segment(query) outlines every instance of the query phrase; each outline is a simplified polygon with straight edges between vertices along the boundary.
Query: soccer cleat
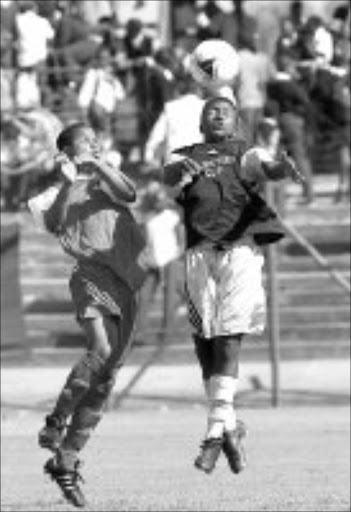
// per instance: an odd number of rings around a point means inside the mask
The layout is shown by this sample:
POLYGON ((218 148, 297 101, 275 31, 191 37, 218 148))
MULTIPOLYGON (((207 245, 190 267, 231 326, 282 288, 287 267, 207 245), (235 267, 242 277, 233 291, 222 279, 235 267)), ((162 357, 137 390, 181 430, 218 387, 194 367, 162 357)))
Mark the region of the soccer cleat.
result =
POLYGON ((207 473, 211 473, 215 467, 218 458, 221 452, 222 448, 223 438, 210 438, 204 440, 201 446, 201 451, 194 463, 195 467, 207 473))
POLYGON ((65 421, 59 417, 52 415, 48 415, 45 420, 45 425, 40 431, 38 436, 38 440, 40 447, 49 449, 54 452, 58 449, 60 445, 62 440, 65 427, 65 421))
POLYGON ((243 470, 246 465, 246 458, 244 449, 241 441, 244 436, 245 438, 247 431, 245 424, 241 421, 237 421, 236 428, 233 430, 224 432, 222 448, 225 455, 227 459, 229 465, 233 473, 237 474, 243 470))
POLYGON ((58 464, 57 460, 55 458, 51 458, 46 463, 44 467, 44 472, 50 476, 52 480, 57 483, 64 496, 67 501, 76 507, 82 508, 86 505, 86 501, 82 491, 77 483, 80 479, 83 483, 83 479, 78 471, 79 463, 81 462, 77 461, 73 470, 68 470, 58 464))

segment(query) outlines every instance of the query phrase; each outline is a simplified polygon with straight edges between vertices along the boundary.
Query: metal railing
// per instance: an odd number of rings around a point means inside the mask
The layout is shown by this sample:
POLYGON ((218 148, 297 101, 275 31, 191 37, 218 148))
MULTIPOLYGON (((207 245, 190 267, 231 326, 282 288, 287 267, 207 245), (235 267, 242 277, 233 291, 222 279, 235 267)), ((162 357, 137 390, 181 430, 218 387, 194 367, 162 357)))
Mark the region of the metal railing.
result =
MULTIPOLYGON (((277 250, 275 246, 269 245, 267 251, 267 282, 269 306, 268 312, 269 344, 269 350, 271 365, 271 403, 273 407, 277 407, 280 403, 280 332, 279 295, 277 261, 277 250)), ((341 273, 331 266, 327 259, 292 225, 280 216, 280 220, 286 231, 313 259, 321 268, 327 272, 330 276, 342 289, 350 297, 351 286, 341 273)), ((273 204, 275 201, 273 186, 268 185, 266 189, 266 198, 269 203, 273 204)))

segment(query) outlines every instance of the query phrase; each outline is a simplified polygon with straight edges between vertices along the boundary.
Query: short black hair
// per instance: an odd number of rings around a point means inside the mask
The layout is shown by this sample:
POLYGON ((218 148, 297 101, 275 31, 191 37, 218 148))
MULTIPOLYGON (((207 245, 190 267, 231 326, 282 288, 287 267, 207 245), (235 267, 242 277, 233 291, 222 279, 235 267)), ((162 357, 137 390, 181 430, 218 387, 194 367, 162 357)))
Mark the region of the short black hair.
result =
POLYGON ((82 122, 76 122, 63 129, 57 138, 56 142, 56 146, 59 151, 63 151, 67 147, 71 146, 73 142, 83 129, 87 128, 86 124, 82 122))

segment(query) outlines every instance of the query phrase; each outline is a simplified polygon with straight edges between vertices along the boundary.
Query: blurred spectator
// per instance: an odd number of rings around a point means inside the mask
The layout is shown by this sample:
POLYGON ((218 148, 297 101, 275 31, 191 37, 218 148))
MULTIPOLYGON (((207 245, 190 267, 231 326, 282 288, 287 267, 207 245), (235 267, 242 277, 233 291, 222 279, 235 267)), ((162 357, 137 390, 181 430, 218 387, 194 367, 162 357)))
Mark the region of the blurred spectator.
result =
POLYGON ((332 64, 336 66, 349 66, 351 53, 350 48, 350 6, 348 2, 337 7, 334 11, 330 25, 330 29, 333 37, 334 47, 334 54, 332 64))
POLYGON ((1 96, 0 106, 1 112, 7 112, 13 110, 14 106, 14 99, 13 95, 14 87, 14 73, 12 69, 5 68, 1 66, 0 71, 1 96))
POLYGON ((281 136, 277 120, 273 117, 264 116, 258 124, 257 129, 257 136, 256 145, 265 149, 271 156, 275 158, 277 156, 280 144, 280 138, 281 136))
POLYGON ((18 3, 19 9, 16 15, 17 47, 17 61, 19 72, 17 82, 17 100, 20 107, 26 108, 38 105, 41 101, 41 95, 45 95, 46 89, 46 77, 43 72, 45 68, 48 52, 49 45, 54 37, 54 30, 48 20, 37 13, 37 7, 35 2, 31 0, 22 0, 18 3), (32 92, 29 93, 30 88, 32 92))
POLYGON ((149 35, 141 20, 136 18, 132 18, 127 22, 126 29, 126 33, 124 39, 124 44, 126 53, 126 57, 131 60, 147 57, 153 55, 155 50, 154 41, 153 37, 149 35))
POLYGON ((77 82, 77 75, 82 67, 88 64, 94 59, 96 52, 102 41, 102 36, 87 23, 80 10, 78 2, 68 3, 59 3, 54 14, 55 26, 55 35, 52 52, 49 57, 49 65, 52 69, 50 76, 50 80, 51 86, 55 89, 77 82))
POLYGON ((172 7, 172 31, 173 29, 172 37, 173 41, 177 42, 177 45, 185 50, 185 51, 190 52, 194 49, 198 42, 197 35, 196 8, 195 8, 196 0, 177 0, 177 2, 173 2, 172 7))
POLYGON ((294 28, 297 32, 299 32, 305 22, 304 11, 304 4, 302 0, 294 0, 290 2, 289 9, 289 18, 291 21, 294 28))
POLYGON ((123 40, 124 46, 124 59, 118 61, 119 66, 128 70, 126 84, 127 94, 135 97, 138 110, 138 137, 140 144, 140 150, 143 154, 144 143, 155 120, 154 107, 158 108, 157 103, 158 98, 155 99, 152 89, 160 85, 158 70, 155 71, 155 54, 160 49, 159 42, 155 37, 148 33, 147 29, 139 19, 135 18, 131 18, 127 23, 125 36, 123 40))
MULTIPOLYGON (((149 260, 151 262, 148 269, 148 276, 140 294, 139 310, 136 327, 137 334, 145 335, 147 315, 155 299, 157 293, 165 279, 165 275, 169 270, 171 264, 180 257, 183 252, 183 237, 182 226, 180 216, 174 205, 169 199, 164 187, 159 181, 150 181, 147 185, 141 192, 138 208, 140 217, 145 230, 149 260)), ((172 293, 177 292, 173 288, 172 293)))
POLYGON ((54 156, 56 152, 55 142, 58 132, 63 128, 60 122, 55 116, 45 109, 38 109, 16 115, 7 115, 2 117, 1 122, 1 190, 5 209, 14 211, 24 206, 31 192, 40 185, 40 180, 51 172, 54 166, 54 156))
POLYGON ((314 61, 317 64, 322 65, 330 63, 333 57, 333 39, 331 34, 320 17, 315 15, 309 17, 306 22, 301 28, 299 32, 299 37, 297 46, 299 51, 299 56, 300 60, 314 61))
POLYGON ((214 0, 198 0, 196 4, 197 18, 196 16, 197 28, 197 35, 198 41, 214 38, 219 38, 224 40, 236 48, 241 48, 247 39, 252 37, 257 31, 257 22, 255 18, 245 12, 243 0, 224 1, 214 0))
POLYGON ((257 48, 257 38, 255 33, 253 36, 242 40, 242 47, 239 51, 239 72, 235 89, 246 136, 247 143, 251 145, 255 142, 258 123, 262 117, 264 106, 266 102, 266 89, 267 83, 274 74, 274 66, 269 56, 262 52, 259 52, 257 48))
POLYGON ((278 71, 275 77, 268 83, 267 88, 268 100, 275 105, 281 131, 282 141, 288 152, 295 162, 298 170, 305 178, 305 182, 303 186, 303 191, 304 199, 307 203, 311 203, 313 199, 312 172, 312 168, 308 152, 306 140, 306 124, 310 121, 311 111, 311 106, 309 97, 304 88, 296 78, 294 65, 294 61, 288 54, 280 59, 278 71))
POLYGON ((174 93, 176 88, 176 74, 178 65, 178 61, 172 48, 168 48, 164 47, 157 50, 154 55, 154 59, 149 61, 146 70, 147 92, 146 99, 144 106, 144 113, 146 118, 147 134, 148 135, 154 124, 163 110, 165 103, 174 97, 174 93))
POLYGON ((17 10, 15 2, 11 0, 1 0, 0 6, 1 12, 1 16, 0 21, 1 25, 0 38, 0 49, 1 53, 0 58, 1 101, 0 104, 1 112, 13 109, 15 97, 15 73, 16 57, 15 50, 16 28, 16 12, 17 10))
MULTIPOLYGON (((246 41, 252 39, 258 31, 258 26, 257 21, 255 17, 247 13, 244 6, 245 4, 244 0, 232 0, 234 7, 234 11, 232 16, 227 16, 229 20, 231 20, 232 24, 231 29, 229 25, 229 31, 231 30, 232 34, 232 43, 234 47, 239 49, 246 45, 246 41)), ((227 35, 226 40, 231 43, 227 35)))
POLYGON ((332 61, 333 57, 333 40, 332 36, 330 32, 325 25, 320 17, 316 16, 311 16, 307 22, 310 25, 313 36, 312 42, 313 46, 313 50, 315 58, 319 62, 323 64, 328 64, 332 61))
POLYGON ((315 135, 315 152, 320 156, 327 153, 332 157, 333 170, 338 173, 339 180, 339 185, 336 199, 340 199, 350 193, 350 109, 351 105, 350 98, 350 87, 348 74, 346 69, 334 67, 328 67, 317 69, 313 86, 310 91, 310 95, 312 100, 315 135))
POLYGON ((94 65, 86 72, 79 92, 78 103, 83 110, 94 130, 106 132, 111 131, 111 124, 117 101, 124 99, 126 95, 123 85, 117 76, 113 64, 113 57, 109 49, 102 45, 97 51, 94 65))
POLYGON ((45 63, 48 53, 48 44, 54 37, 54 32, 53 28, 46 18, 39 15, 37 11, 37 7, 35 2, 31 0, 21 0, 19 3, 19 10, 16 16, 18 60, 18 64, 20 68, 32 68, 39 64, 45 63))
POLYGON ((281 56, 284 56, 286 53, 297 58, 297 49, 298 33, 290 17, 286 17, 281 20, 280 33, 275 46, 275 62, 279 62, 281 56))
MULTIPOLYGON (((270 116, 267 112, 258 124, 257 129, 256 147, 263 148, 265 152, 268 152, 271 157, 275 158, 279 157, 279 153, 281 150, 281 133, 278 122, 275 118, 270 116)), ((282 181, 277 181, 271 182, 269 186, 273 189, 273 193, 274 202, 280 214, 284 213, 286 203, 284 199, 284 180, 282 181)), ((262 158, 264 161, 264 157, 262 154, 262 158)))
POLYGON ((17 8, 17 3, 13 0, 1 0, 0 5, 0 20, 1 54, 2 62, 1 67, 8 69, 15 67, 16 62, 15 43, 17 36, 16 18, 17 8))
POLYGON ((204 104, 203 93, 199 87, 188 73, 184 71, 177 75, 178 84, 175 98, 165 104, 163 111, 156 122, 148 138, 145 150, 145 159, 148 164, 152 166, 159 167, 171 158, 172 151, 185 145, 200 142, 204 139, 200 131, 200 122, 201 112, 204 104))
POLYGON ((226 40, 233 45, 233 41, 231 35, 233 30, 228 27, 232 22, 223 10, 223 8, 220 3, 213 0, 198 0, 196 3, 196 8, 197 14, 196 18, 197 30, 197 38, 199 42, 208 39, 222 39, 226 40))

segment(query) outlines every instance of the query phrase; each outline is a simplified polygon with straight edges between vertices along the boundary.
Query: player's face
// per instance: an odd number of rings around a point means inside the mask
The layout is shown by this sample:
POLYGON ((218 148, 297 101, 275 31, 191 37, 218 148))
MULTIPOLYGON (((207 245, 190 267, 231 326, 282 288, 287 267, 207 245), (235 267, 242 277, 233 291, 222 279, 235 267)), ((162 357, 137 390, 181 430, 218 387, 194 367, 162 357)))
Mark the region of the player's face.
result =
POLYGON ((226 139, 234 134, 236 128, 237 114, 235 107, 226 101, 219 100, 217 101, 213 101, 205 110, 203 120, 202 127, 206 140, 213 141, 226 139))
POLYGON ((80 132, 76 138, 73 143, 74 156, 90 155, 95 158, 99 157, 101 153, 101 146, 97 137, 94 131, 90 128, 83 128, 80 132))

